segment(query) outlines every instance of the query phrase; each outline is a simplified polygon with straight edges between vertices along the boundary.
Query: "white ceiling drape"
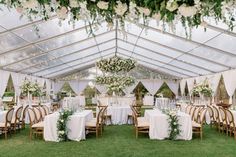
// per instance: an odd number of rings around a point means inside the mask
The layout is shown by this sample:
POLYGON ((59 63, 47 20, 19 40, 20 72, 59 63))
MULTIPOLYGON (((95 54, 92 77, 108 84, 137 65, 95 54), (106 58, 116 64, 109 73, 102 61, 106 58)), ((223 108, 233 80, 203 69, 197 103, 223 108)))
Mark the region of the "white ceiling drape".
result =
POLYGON ((10 73, 6 71, 0 70, 0 97, 2 97, 6 89, 10 74, 10 73))
POLYGON ((140 81, 136 81, 132 86, 129 86, 127 87, 123 90, 126 95, 128 95, 132 93, 133 91, 137 86, 139 82, 140 81))
POLYGON ((68 82, 74 92, 78 95, 80 95, 82 91, 86 88, 89 82, 88 80, 73 80, 68 82))
POLYGON ((187 82, 187 86, 190 94, 191 96, 191 92, 194 86, 194 82, 195 78, 190 78, 186 80, 187 82))
POLYGON ((219 83, 220 82, 221 74, 217 74, 213 75, 209 75, 208 78, 209 85, 210 87, 213 91, 213 96, 217 95, 216 94, 219 83))
POLYGON ((54 86, 53 90, 55 94, 59 92, 65 83, 65 81, 57 81, 59 82, 54 82, 54 86))
POLYGON ((167 80, 165 81, 168 86, 170 89, 175 95, 176 96, 178 96, 178 94, 179 82, 177 82, 173 81, 167 80))
POLYGON ((47 79, 46 80, 46 93, 49 95, 51 91, 51 88, 52 84, 51 80, 47 79))
POLYGON ((107 87, 104 85, 95 85, 95 88, 102 94, 106 94, 107 92, 107 87))
POLYGON ((186 83, 186 79, 182 79, 180 82, 180 85, 181 95, 184 96, 186 83))
POLYGON ((230 97, 229 104, 232 104, 232 97, 236 88, 236 80, 235 82, 236 74, 236 70, 231 70, 229 71, 223 72, 222 74, 223 76, 226 89, 227 92, 230 97))
POLYGON ((11 73, 13 84, 15 91, 16 96, 20 96, 21 92, 21 88, 20 88, 24 81, 26 76, 23 74, 15 73, 11 73))
POLYGON ((152 79, 154 80, 141 80, 141 82, 148 91, 150 94, 155 95, 156 93, 157 92, 164 82, 163 80, 155 79, 156 80, 152 79))

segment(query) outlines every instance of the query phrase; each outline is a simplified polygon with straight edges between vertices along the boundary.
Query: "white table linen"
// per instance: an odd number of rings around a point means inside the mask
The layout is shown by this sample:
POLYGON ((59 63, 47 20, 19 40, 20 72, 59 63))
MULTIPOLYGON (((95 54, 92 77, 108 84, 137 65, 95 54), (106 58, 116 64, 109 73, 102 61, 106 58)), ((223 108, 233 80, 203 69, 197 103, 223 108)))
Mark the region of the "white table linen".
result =
MULTIPOLYGON (((144 115, 145 119, 149 122, 150 126, 149 131, 149 135, 150 139, 156 139, 161 140, 165 139, 169 137, 169 128, 168 117, 165 113, 164 115, 160 110, 146 110, 144 115)), ((189 115, 182 112, 178 112, 180 128, 181 132, 180 133, 177 137, 177 139, 186 140, 191 140, 192 138, 192 123, 191 118, 189 115)))
POLYGON ((154 105, 154 96, 150 96, 146 95, 145 97, 144 95, 143 101, 143 105, 154 105))
POLYGON ((0 123, 5 123, 5 122, 7 111, 0 111, 0 123))
MULTIPOLYGON (((75 141, 79 141, 84 140, 86 135, 85 132, 85 123, 93 118, 93 114, 92 110, 85 110, 83 111, 78 113, 74 113, 71 117, 70 115, 70 119, 67 124, 68 130, 68 138, 71 140, 75 141)), ((48 141, 59 142, 57 131, 57 121, 59 118, 59 113, 57 112, 54 113, 46 116, 44 120, 44 137, 45 141, 48 141)))
POLYGON ((99 102, 100 101, 102 105, 111 106, 109 105, 117 104, 121 106, 128 106, 132 105, 134 100, 135 100, 135 97, 98 97, 99 102))

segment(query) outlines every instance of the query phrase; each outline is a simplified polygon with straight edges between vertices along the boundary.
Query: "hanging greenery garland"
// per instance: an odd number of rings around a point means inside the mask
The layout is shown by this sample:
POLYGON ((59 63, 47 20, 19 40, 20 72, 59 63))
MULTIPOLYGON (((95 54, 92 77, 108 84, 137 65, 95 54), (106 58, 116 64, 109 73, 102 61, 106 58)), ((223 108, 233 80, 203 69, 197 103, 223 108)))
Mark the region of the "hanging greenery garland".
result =
POLYGON ((128 72, 135 68, 136 66, 136 61, 131 59, 124 59, 120 57, 116 56, 106 59, 103 59, 97 62, 96 64, 99 69, 104 72, 117 73, 122 71, 124 72, 128 72))
POLYGON ((69 115, 70 117, 73 113, 73 111, 69 110, 63 110, 63 111, 59 113, 59 115, 60 113, 59 118, 57 122, 57 128, 59 141, 68 141, 68 134, 67 123, 69 119, 69 115))
POLYGON ((152 0, 111 0, 107 1, 103 0, 62 0, 58 1, 54 0, 1 0, 0 4, 4 4, 8 7, 17 9, 16 11, 25 16, 29 17, 29 19, 40 18, 47 21, 52 15, 56 14, 57 17, 62 20, 68 19, 72 24, 77 20, 83 20, 90 25, 90 29, 97 29, 91 26, 93 24, 104 19, 108 22, 108 27, 113 28, 114 19, 118 19, 124 28, 124 19, 137 24, 142 18, 144 24, 147 24, 150 18, 166 23, 174 28, 178 21, 181 21, 184 27, 192 28, 201 25, 205 26, 206 24, 205 19, 212 17, 217 22, 221 21, 227 25, 232 31, 235 25, 235 15, 234 8, 236 8, 236 0, 164 0, 160 1, 152 0))
POLYGON ((192 96, 198 96, 202 95, 207 97, 211 97, 213 93, 213 91, 209 86, 209 84, 207 80, 205 80, 205 81, 199 84, 195 85, 194 86, 191 92, 192 96))

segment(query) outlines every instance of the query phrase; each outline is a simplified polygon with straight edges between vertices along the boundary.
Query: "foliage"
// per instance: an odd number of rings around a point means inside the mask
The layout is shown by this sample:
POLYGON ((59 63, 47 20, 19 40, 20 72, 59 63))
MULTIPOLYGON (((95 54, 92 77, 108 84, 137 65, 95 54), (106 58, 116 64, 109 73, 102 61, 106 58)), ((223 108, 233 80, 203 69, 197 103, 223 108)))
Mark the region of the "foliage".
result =
POLYGON ((27 97, 28 93, 33 95, 31 96, 37 96, 37 97, 41 95, 42 91, 42 87, 36 82, 32 82, 26 79, 20 87, 22 91, 22 93, 25 97, 26 95, 27 97))
POLYGON ((191 92, 193 96, 198 96, 202 95, 207 97, 211 97, 213 93, 212 89, 210 88, 208 83, 206 79, 203 83, 195 85, 192 90, 191 92))
POLYGON ((177 111, 173 110, 163 110, 163 111, 167 116, 168 114, 169 124, 169 129, 170 127, 169 132, 170 132, 169 135, 169 139, 172 140, 176 140, 177 136, 179 135, 181 131, 180 130, 180 124, 178 123, 179 121, 177 113, 177 111))
POLYGON ((74 24, 74 21, 83 20, 87 23, 89 23, 90 33, 97 27, 96 22, 100 23, 104 18, 108 25, 111 30, 113 27, 114 19, 118 19, 124 28, 124 20, 128 20, 134 23, 138 23, 142 19, 144 24, 147 24, 150 18, 154 19, 158 21, 162 20, 165 24, 166 23, 174 30, 176 24, 179 20, 185 28, 187 34, 187 28, 197 27, 200 25, 205 26, 208 24, 204 21, 211 16, 216 22, 223 21, 232 31, 235 25, 234 10, 236 4, 235 0, 129 0, 111 0, 107 1, 97 0, 62 0, 58 1, 50 0, 10 0, 12 1, 4 0, 0 1, 0 2, 8 6, 16 9, 16 11, 30 18, 28 19, 40 18, 47 21, 53 14, 56 14, 58 18, 62 20, 69 19, 69 23, 74 24), (92 24, 96 25, 92 26, 92 24))
POLYGON ((67 123, 69 119, 69 115, 70 116, 74 113, 70 110, 63 110, 63 111, 59 113, 59 115, 60 113, 59 118, 57 122, 57 125, 58 137, 60 141, 68 141, 68 136, 67 136, 68 134, 67 123))
POLYGON ((4 97, 14 97, 15 95, 15 93, 13 92, 5 92, 3 96, 4 97))
POLYGON ((170 89, 166 83, 163 83, 163 84, 158 91, 156 95, 156 96, 160 96, 160 95, 167 98, 174 98, 174 94, 170 89))

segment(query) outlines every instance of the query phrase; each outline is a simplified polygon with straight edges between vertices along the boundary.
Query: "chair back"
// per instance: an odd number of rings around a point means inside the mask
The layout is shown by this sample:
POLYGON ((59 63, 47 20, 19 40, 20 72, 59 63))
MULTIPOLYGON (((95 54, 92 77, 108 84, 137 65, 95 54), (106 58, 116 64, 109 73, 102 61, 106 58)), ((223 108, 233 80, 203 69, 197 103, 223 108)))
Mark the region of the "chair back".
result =
POLYGON ((41 112, 37 107, 33 107, 33 109, 35 113, 37 122, 40 122, 42 118, 41 112))
POLYGON ((207 110, 209 114, 211 121, 215 121, 215 118, 213 108, 211 106, 207 105, 207 110))
POLYGON ((18 122, 20 122, 23 109, 23 106, 22 106, 18 108, 15 115, 15 123, 18 122))
POLYGON ((137 115, 135 110, 132 108, 131 108, 133 112, 132 113, 134 122, 134 126, 137 127, 138 125, 137 115))
POLYGON ((8 110, 8 112, 7 112, 5 120, 6 120, 5 123, 5 127, 10 126, 11 126, 11 123, 14 112, 14 108, 10 108, 12 109, 8 110))
POLYGON ((219 113, 219 111, 216 106, 214 106, 212 107, 214 114, 214 118, 216 122, 220 122, 219 113))
POLYGON ((30 126, 31 126, 36 123, 37 123, 36 113, 35 113, 34 109, 30 108, 28 108, 28 113, 30 122, 30 126))
POLYGON ((202 108, 200 111, 199 122, 202 126, 205 121, 205 117, 207 109, 206 108, 202 108))
POLYGON ((49 110, 48 106, 44 105, 42 106, 43 108, 46 116, 47 115, 49 114, 49 110))
POLYGON ((223 124, 227 124, 227 117, 225 109, 223 107, 219 107, 219 110, 223 124))
POLYGON ((187 105, 185 109, 185 113, 190 114, 190 111, 192 107, 192 105, 187 105))
POLYGON ((41 115, 42 121, 46 115, 45 110, 42 106, 39 106, 38 108, 40 111, 41 113, 41 115))
POLYGON ((22 119, 22 121, 24 121, 28 110, 29 105, 26 105, 23 110, 22 119))
POLYGON ((194 112, 196 108, 196 106, 192 106, 190 110, 190 114, 192 121, 194 118, 194 112))
POLYGON ((235 128, 234 117, 231 111, 227 109, 226 110, 225 109, 228 121, 228 125, 231 127, 235 128))
POLYGON ((197 122, 198 122, 201 109, 200 107, 195 107, 194 113, 193 114, 193 118, 192 119, 197 122))
POLYGON ((106 107, 101 107, 98 113, 96 121, 96 126, 100 126, 99 125, 102 121, 103 117, 102 116, 104 115, 102 115, 105 108, 106 107))

